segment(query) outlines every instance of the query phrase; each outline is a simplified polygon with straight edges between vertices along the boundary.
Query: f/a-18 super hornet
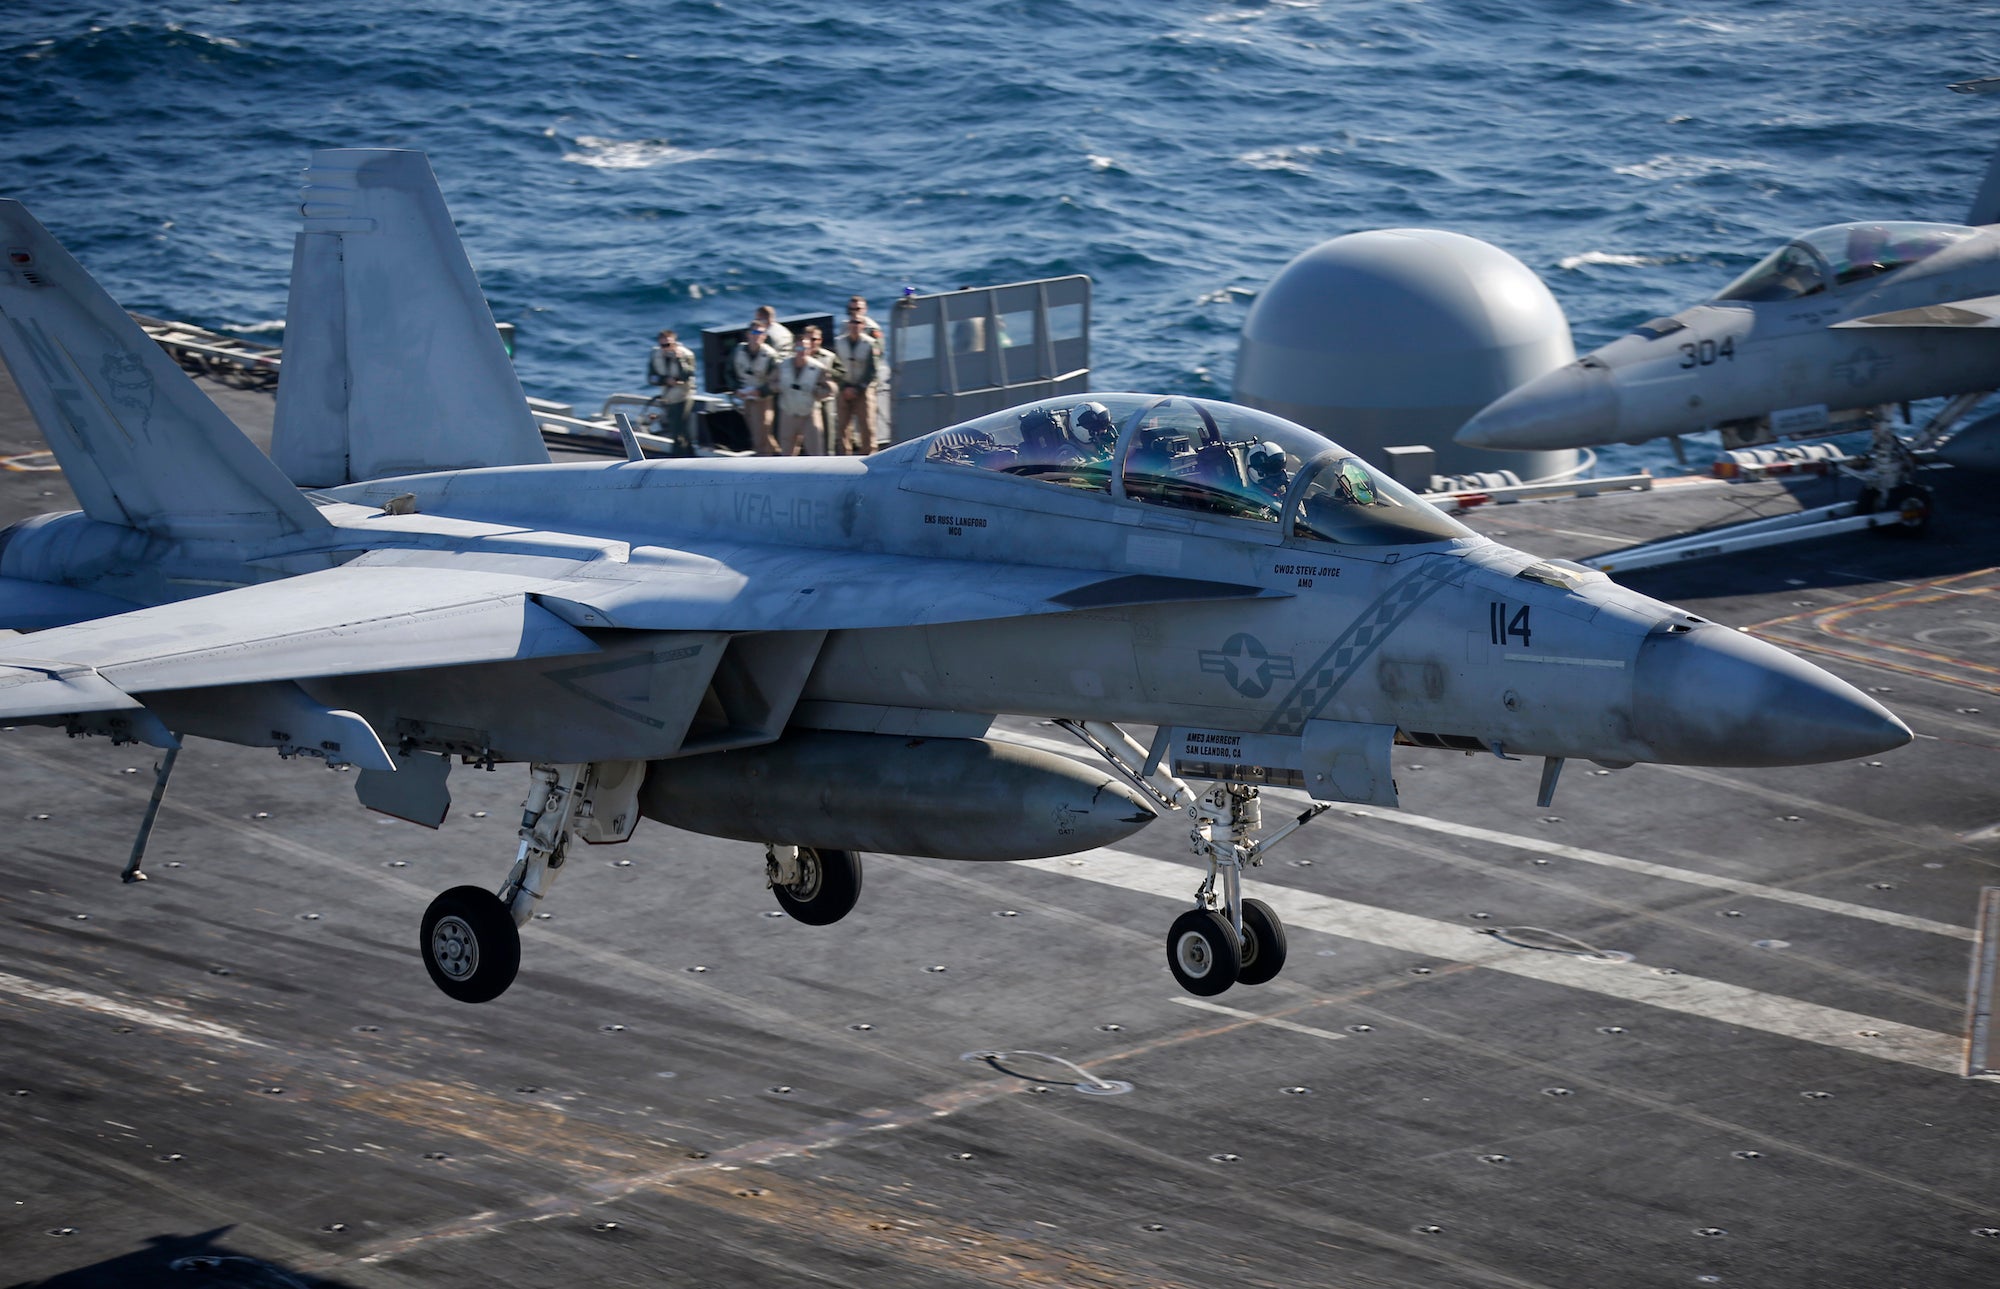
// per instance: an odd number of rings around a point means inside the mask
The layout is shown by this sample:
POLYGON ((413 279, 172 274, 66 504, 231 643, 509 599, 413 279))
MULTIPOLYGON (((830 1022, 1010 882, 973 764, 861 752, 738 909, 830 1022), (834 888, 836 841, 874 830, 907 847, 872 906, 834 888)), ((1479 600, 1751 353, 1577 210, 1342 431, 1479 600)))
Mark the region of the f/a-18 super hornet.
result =
POLYGON ((524 764, 530 785, 511 869, 497 887, 448 889, 424 913, 419 945, 431 977, 452 998, 484 1002, 513 980, 524 926, 577 842, 620 843, 645 819, 763 845, 764 871, 781 907, 808 923, 834 923, 856 902, 864 851, 983 861, 1052 856, 1113 843, 1167 813, 1186 820, 1207 873, 1166 941, 1172 973, 1196 994, 1272 979, 1284 961, 1284 933, 1268 906, 1241 895, 1241 870, 1319 808, 1263 833, 1258 788, 1289 784, 1324 802, 1397 803, 1390 749, 1399 743, 1543 760, 1545 799, 1565 758, 1741 767, 1814 763, 1877 753, 1911 737, 1898 719, 1849 685, 1776 647, 1617 586, 1602 575, 1485 540, 1317 434, 1262 412, 1194 398, 1120 393, 1045 401, 975 419, 864 458, 548 461, 425 162, 414 152, 317 153, 308 177, 273 458, 258 453, 18 203, 0 203, 0 349, 84 508, 23 521, 0 535, 0 666, 0 716, 169 749, 197 735, 350 766, 363 803, 435 827, 446 815, 451 765, 524 764), (1102 769, 984 737, 1001 714, 1054 719, 1103 757, 1102 769))
MULTIPOLYGON (((1631 332, 1502 396, 1459 429, 1457 442, 1496 449, 1538 450, 1632 443, 1719 427, 1729 447, 1888 425, 1883 408, 1937 396, 1954 400, 1902 449, 1932 447, 2000 382, 2000 156, 1964 224, 1869 220, 1831 225, 1794 237, 1705 302, 1641 324, 1631 332)), ((1908 481, 1895 459, 1907 456, 1892 437, 1878 441, 1879 477, 1893 488, 1908 481)), ((2000 433, 1997 425, 1966 430, 1964 441, 2000 433)))

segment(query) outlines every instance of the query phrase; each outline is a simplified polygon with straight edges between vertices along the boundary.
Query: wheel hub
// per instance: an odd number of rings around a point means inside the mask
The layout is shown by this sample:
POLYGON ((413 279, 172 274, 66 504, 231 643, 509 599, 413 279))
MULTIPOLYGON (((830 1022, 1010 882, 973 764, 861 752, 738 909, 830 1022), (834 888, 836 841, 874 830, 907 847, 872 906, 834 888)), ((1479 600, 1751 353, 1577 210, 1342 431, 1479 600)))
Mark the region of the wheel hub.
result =
POLYGON ((795 899, 808 902, 817 896, 823 881, 823 867, 816 851, 801 847, 797 860, 799 874, 798 879, 785 887, 786 892, 795 899))
POLYGON ((1204 978, 1214 966, 1213 949, 1205 937, 1193 931, 1182 935, 1176 946, 1177 959, 1184 972, 1191 978, 1204 978))
POLYGON ((430 949, 433 959, 442 973, 453 981, 462 981, 471 977, 478 968, 479 954, 477 939, 469 924, 459 915, 447 915, 439 920, 432 933, 430 949))

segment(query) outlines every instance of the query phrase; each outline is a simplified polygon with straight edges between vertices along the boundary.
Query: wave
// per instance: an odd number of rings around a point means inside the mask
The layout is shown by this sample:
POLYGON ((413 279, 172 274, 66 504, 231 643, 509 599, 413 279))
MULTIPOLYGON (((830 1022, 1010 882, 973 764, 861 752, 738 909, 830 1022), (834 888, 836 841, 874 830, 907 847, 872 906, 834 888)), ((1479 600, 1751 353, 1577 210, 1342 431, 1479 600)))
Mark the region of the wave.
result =
POLYGON ((1769 163, 1751 158, 1722 158, 1662 153, 1645 162, 1611 167, 1613 173, 1647 180, 1666 180, 1704 177, 1708 175, 1772 169, 1769 163))
POLYGON ((1588 266, 1640 267, 1660 264, 1664 261, 1643 255, 1596 251, 1590 251, 1566 256, 1557 262, 1557 268, 1566 271, 1572 271, 1588 266))
POLYGON ((635 170, 700 161, 721 155, 718 149, 694 149, 675 146, 662 139, 621 140, 585 135, 575 138, 576 150, 563 152, 561 161, 607 170, 635 170))

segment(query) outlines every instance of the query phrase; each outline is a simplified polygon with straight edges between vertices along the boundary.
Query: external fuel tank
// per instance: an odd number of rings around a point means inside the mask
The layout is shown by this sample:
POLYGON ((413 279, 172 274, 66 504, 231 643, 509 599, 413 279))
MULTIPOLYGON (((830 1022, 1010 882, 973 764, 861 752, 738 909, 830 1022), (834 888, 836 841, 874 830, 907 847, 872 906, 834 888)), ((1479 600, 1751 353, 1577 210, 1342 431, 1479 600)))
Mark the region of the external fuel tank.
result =
POLYGON ((1157 813, 1127 784, 1110 774, 1049 753, 986 739, 910 737, 856 732, 799 730, 765 746, 653 762, 639 797, 642 814, 656 821, 699 833, 751 841, 962 860, 1016 860, 1068 854, 1117 842, 1153 821, 1157 813))

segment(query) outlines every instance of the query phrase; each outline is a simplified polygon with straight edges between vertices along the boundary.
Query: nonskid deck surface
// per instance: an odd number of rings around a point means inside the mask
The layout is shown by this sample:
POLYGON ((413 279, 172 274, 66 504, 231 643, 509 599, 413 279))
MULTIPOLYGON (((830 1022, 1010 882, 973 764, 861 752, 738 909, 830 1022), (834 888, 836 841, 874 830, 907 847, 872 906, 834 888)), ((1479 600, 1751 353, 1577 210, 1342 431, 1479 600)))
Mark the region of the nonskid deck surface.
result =
MULTIPOLYGON (((431 987, 413 944, 423 902, 446 885, 496 882, 511 850, 521 774, 457 772, 452 819, 435 834, 364 812, 343 776, 233 746, 189 744, 138 887, 115 880, 150 786, 150 752, 22 728, 0 735, 7 846, 0 925, 0 1282, 23 1285, 1410 1285, 1985 1285, 2000 1280, 2000 1087, 1959 1077, 1972 910, 1999 857, 1997 524, 1975 486, 1947 479, 1934 535, 1912 543, 1862 533, 1732 562, 1632 576, 1635 586, 1795 648, 1880 696, 1919 732, 1914 745, 1869 761, 1772 772, 1570 766, 1552 809, 1534 808, 1535 766, 1431 751, 1398 751, 1404 812, 1337 810, 1277 850, 1251 886, 1286 916, 1293 959, 1279 981, 1197 1004, 1164 970, 1163 930, 1198 878, 1170 821, 1112 852, 993 867, 870 856, 861 908, 827 929, 776 916, 754 847, 644 827, 629 845, 584 849, 525 941, 522 979, 499 1003, 466 1008, 431 987), (1132 1090, 1086 1096, 1067 1061, 1132 1090), (1631 961, 1586 961, 1573 941, 1631 961)), ((1545 555, 1582 555, 1696 512, 1798 504, 1776 484, 1757 491, 1689 488, 1485 510, 1476 523, 1545 555)), ((0 473, 4 519, 67 503, 58 474, 0 473)), ((17 404, 0 409, 0 456, 39 447, 17 404)), ((1005 735, 1057 741, 1060 732, 1015 721, 1005 735)))

